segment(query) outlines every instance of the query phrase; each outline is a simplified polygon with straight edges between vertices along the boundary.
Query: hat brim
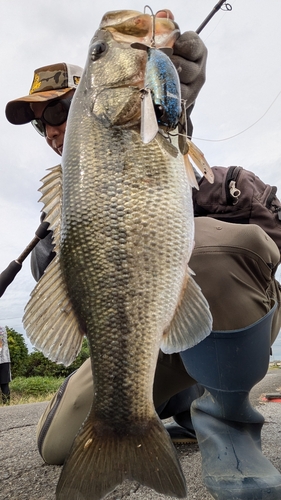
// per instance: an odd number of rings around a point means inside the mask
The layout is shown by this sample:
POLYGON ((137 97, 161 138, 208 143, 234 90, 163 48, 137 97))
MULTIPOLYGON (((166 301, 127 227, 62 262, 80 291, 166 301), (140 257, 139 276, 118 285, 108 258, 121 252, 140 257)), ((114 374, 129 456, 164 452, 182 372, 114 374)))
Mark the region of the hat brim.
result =
POLYGON ((7 103, 5 111, 8 121, 13 124, 17 125, 29 123, 34 117, 33 113, 30 107, 30 103, 43 102, 55 99, 67 93, 74 88, 63 88, 65 89, 52 90, 41 92, 37 92, 33 94, 16 99, 7 103))

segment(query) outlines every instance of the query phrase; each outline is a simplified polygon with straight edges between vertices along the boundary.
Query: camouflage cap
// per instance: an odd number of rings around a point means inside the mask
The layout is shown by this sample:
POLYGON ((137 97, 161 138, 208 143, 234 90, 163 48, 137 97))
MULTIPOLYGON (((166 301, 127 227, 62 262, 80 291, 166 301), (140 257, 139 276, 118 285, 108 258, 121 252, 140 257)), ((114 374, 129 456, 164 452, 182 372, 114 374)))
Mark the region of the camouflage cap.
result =
POLYGON ((83 70, 78 66, 62 63, 55 64, 39 68, 34 71, 34 76, 29 95, 14 100, 7 103, 5 112, 6 113, 7 120, 13 124, 24 124, 30 122, 34 117, 33 113, 30 107, 30 103, 41 102, 58 98, 71 90, 77 88, 83 70))

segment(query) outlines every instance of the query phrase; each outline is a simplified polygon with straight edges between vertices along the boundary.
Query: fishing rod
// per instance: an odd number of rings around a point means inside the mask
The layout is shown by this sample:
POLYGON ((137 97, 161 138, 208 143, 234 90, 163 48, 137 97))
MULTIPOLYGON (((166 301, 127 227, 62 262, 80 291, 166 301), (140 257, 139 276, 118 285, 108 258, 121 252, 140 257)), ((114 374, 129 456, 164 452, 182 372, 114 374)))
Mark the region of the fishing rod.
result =
POLYGON ((48 228, 50 223, 46 222, 42 222, 37 229, 34 237, 18 258, 12 261, 8 266, 0 275, 0 297, 3 295, 6 289, 14 279, 15 277, 22 267, 22 263, 35 247, 38 243, 38 242, 46 237, 49 231, 48 228))
POLYGON ((221 10, 230 11, 232 10, 232 6, 228 3, 225 2, 225 0, 221 0, 216 4, 210 13, 206 18, 201 24, 196 31, 197 34, 199 34, 217 12, 221 9, 221 10), (225 8, 226 9, 222 9, 223 3, 225 8))

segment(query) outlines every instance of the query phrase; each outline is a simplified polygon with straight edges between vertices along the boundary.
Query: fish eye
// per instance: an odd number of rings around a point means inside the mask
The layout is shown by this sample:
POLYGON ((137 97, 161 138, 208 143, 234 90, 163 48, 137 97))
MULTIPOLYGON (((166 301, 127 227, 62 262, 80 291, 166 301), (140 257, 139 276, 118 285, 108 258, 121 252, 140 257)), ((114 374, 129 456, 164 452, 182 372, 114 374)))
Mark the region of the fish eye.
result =
POLYGON ((90 50, 91 58, 94 61, 98 59, 105 53, 107 49, 107 45, 105 42, 101 41, 97 41, 92 45, 90 50))

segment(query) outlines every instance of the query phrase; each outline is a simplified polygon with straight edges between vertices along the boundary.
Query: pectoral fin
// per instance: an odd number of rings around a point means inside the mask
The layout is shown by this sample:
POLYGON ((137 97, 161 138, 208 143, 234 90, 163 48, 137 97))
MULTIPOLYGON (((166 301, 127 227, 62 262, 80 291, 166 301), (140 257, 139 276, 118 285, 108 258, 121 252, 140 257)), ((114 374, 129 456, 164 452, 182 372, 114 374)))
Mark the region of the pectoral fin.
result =
POLYGON ((187 138, 187 142, 189 147, 188 152, 192 160, 198 168, 206 178, 211 184, 214 182, 214 175, 212 170, 210 166, 205 158, 203 153, 202 152, 191 140, 187 138))
POLYGON ((196 177, 193 167, 188 157, 188 153, 183 156, 185 165, 186 172, 188 180, 189 183, 191 187, 196 187, 194 188, 199 189, 198 183, 196 177))
POLYGON ((183 351, 197 344, 209 335, 212 329, 212 318, 208 303, 203 294, 200 288, 189 273, 182 296, 171 323, 168 328, 164 333, 161 345, 161 349, 165 354, 170 354, 183 351))
POLYGON ((49 359, 58 363, 62 363, 67 366, 72 363, 80 351, 84 334, 75 316, 64 280, 60 265, 60 251, 61 203, 62 196, 61 189, 62 170, 60 165, 51 169, 49 174, 42 179, 43 185, 40 190, 43 195, 40 200, 45 204, 44 209, 46 216, 45 220, 50 223, 50 228, 53 232, 56 256, 46 269, 43 275, 37 284, 26 307, 23 322, 27 335, 33 346, 40 350, 49 359))

